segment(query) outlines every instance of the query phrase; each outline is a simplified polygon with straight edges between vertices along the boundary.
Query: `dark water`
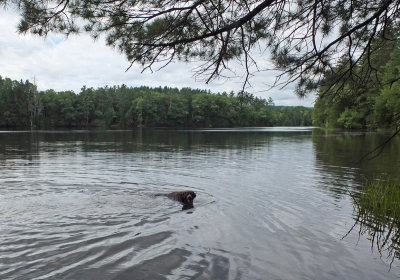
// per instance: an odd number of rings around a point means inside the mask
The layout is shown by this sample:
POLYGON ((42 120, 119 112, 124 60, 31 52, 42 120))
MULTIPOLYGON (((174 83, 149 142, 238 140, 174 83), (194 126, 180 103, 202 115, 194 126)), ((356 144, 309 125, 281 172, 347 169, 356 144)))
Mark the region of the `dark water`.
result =
POLYGON ((372 161, 355 162, 365 153, 384 140, 387 135, 368 133, 335 133, 309 129, 258 129, 183 131, 154 130, 128 131, 0 132, 0 279, 398 279, 400 275, 399 259, 377 252, 372 245, 369 236, 354 226, 355 216, 351 194, 357 193, 363 180, 380 176, 398 176, 400 168, 400 141, 398 137, 390 143, 379 157, 372 161), (178 203, 157 194, 188 189, 196 191, 195 208, 183 211, 178 203))

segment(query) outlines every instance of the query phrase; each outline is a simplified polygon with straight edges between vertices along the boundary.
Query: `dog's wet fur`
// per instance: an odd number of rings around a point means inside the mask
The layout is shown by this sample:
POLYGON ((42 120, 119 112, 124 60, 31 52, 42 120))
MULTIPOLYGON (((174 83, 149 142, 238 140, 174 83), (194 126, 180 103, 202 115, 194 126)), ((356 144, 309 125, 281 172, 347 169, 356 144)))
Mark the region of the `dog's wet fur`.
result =
POLYGON ((193 205, 193 201, 196 196, 196 193, 192 191, 183 191, 179 192, 174 192, 164 195, 171 199, 179 202, 183 205, 182 210, 190 209, 194 207, 193 205))

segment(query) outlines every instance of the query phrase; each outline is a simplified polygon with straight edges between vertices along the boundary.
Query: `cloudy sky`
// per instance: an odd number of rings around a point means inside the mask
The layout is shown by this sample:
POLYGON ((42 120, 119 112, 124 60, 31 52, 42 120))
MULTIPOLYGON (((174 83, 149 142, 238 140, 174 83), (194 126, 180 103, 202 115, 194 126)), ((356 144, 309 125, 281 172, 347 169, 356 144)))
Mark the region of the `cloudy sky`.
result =
MULTIPOLYGON (((241 90, 243 79, 239 70, 236 72, 237 78, 216 80, 207 85, 201 80, 196 80, 193 76, 194 64, 174 63, 161 70, 152 73, 148 71, 141 73, 140 65, 134 65, 129 71, 125 71, 130 64, 125 57, 116 50, 105 45, 102 39, 95 41, 86 34, 72 36, 67 39, 61 35, 51 34, 45 38, 33 36, 29 34, 21 35, 17 33, 18 16, 14 11, 0 9, 0 76, 18 80, 35 80, 39 90, 52 89, 57 91, 66 90, 73 90, 78 93, 83 85, 94 88, 113 85, 144 86, 156 87, 161 86, 176 87, 180 88, 185 87, 208 89, 212 92, 237 92, 241 90)), ((274 80, 274 72, 262 72, 256 74, 251 81, 252 87, 247 90, 257 96, 265 98, 272 97, 276 105, 285 105, 292 106, 296 105, 313 106, 314 98, 310 96, 304 99, 300 99, 294 94, 292 85, 283 89, 276 88, 267 90, 274 80)), ((269 64, 264 55, 257 59, 257 63, 263 65, 269 64)), ((242 69, 238 65, 236 69, 242 69)))

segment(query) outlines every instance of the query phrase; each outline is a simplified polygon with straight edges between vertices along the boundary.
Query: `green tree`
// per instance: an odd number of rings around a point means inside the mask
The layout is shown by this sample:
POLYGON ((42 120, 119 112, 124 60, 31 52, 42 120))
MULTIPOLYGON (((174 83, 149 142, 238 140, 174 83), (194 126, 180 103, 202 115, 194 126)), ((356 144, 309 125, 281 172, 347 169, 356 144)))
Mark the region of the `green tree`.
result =
POLYGON ((379 49, 369 60, 361 59, 350 69, 350 65, 346 64, 345 59, 341 59, 333 70, 325 74, 324 80, 332 80, 337 81, 333 85, 329 82, 319 88, 319 95, 315 104, 313 119, 315 125, 330 127, 355 128, 397 127, 400 119, 398 105, 400 101, 398 81, 400 72, 400 57, 399 44, 397 32, 392 32, 389 36, 394 40, 387 42, 378 39, 371 44, 374 46, 379 46, 379 49), (371 67, 375 68, 377 72, 367 70, 371 67), (355 75, 350 75, 349 71, 355 72, 355 75))
POLYGON ((58 125, 58 118, 62 116, 59 115, 59 105, 58 101, 57 94, 54 90, 48 90, 40 93, 41 102, 43 103, 42 122, 44 126, 49 127, 54 127, 58 125))
POLYGON ((193 116, 192 118, 195 126, 208 127, 212 126, 212 119, 217 111, 218 110, 218 106, 213 99, 209 98, 208 97, 206 93, 201 93, 194 95, 192 99, 193 116))
MULTIPOLYGON (((78 94, 79 104, 79 111, 81 115, 80 118, 83 122, 83 126, 89 127, 90 124, 95 117, 95 92, 93 88, 86 88, 86 86, 83 86, 79 95, 78 94)), ((101 116, 96 116, 99 117, 101 116)))
POLYGON ((183 95, 175 93, 169 93, 168 96, 168 105, 167 118, 168 120, 167 125, 169 126, 173 126, 180 127, 185 125, 189 112, 188 103, 186 99, 183 95))
POLYGON ((376 99, 376 102, 374 108, 374 117, 378 122, 379 126, 387 126, 393 123, 396 127, 400 127, 400 84, 398 79, 400 72, 400 46, 395 46, 397 47, 391 52, 390 59, 387 63, 383 68, 382 74, 385 86, 382 89, 376 99))
POLYGON ((77 121, 78 117, 77 107, 77 101, 78 103, 77 97, 75 93, 71 91, 65 91, 57 93, 57 100, 59 108, 58 112, 59 116, 57 125, 63 127, 76 126, 78 125, 77 121))
POLYGON ((150 91, 141 95, 140 97, 134 99, 131 106, 130 111, 133 118, 133 123, 139 126, 155 126, 159 125, 164 126, 166 121, 166 115, 168 111, 168 99, 166 95, 154 91, 150 91))
POLYGON ((30 101, 35 93, 36 88, 33 84, 28 81, 13 81, 8 78, 3 79, 0 75, 0 107, 1 111, 0 115, 1 119, 0 123, 2 126, 23 127, 30 127, 32 118, 32 105, 30 101))
POLYGON ((51 90, 37 92, 35 85, 29 82, 20 82, 0 77, 0 126, 17 127, 36 127, 41 128, 52 127, 76 127, 80 128, 101 127, 126 127, 141 126, 152 127, 156 126, 169 127, 223 127, 246 126, 299 125, 311 125, 311 108, 297 107, 285 107, 273 106, 272 99, 266 100, 247 93, 214 94, 209 91, 185 88, 181 90, 167 87, 151 88, 146 87, 134 88, 123 86, 118 87, 90 88, 83 87, 78 95, 71 91, 58 92, 51 90))

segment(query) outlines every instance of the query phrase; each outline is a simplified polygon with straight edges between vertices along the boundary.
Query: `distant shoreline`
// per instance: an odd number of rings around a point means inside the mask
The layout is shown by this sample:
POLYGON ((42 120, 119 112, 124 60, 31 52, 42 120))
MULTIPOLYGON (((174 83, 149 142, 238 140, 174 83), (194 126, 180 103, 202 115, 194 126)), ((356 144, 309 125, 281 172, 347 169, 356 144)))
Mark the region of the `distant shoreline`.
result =
POLYGON ((139 127, 186 128, 258 127, 293 126, 312 126, 312 108, 297 106, 275 106, 273 98, 263 99, 246 92, 214 93, 204 90, 185 88, 181 89, 162 87, 157 88, 120 86, 99 88, 95 89, 83 87, 78 94, 72 91, 65 91, 57 92, 53 90, 38 91, 36 85, 28 81, 15 81, 0 76, 0 127, 15 129, 44 129, 67 128, 81 129, 94 128, 129 129, 139 127))

